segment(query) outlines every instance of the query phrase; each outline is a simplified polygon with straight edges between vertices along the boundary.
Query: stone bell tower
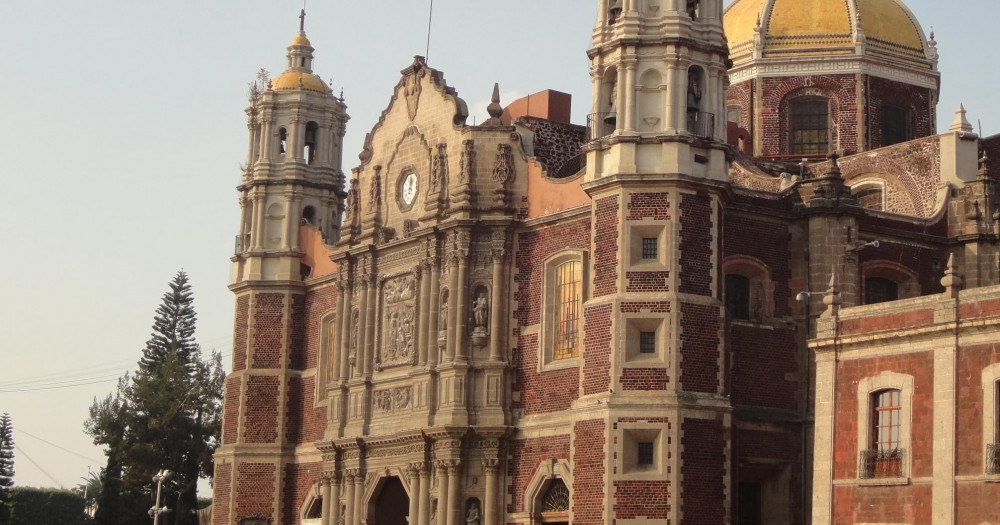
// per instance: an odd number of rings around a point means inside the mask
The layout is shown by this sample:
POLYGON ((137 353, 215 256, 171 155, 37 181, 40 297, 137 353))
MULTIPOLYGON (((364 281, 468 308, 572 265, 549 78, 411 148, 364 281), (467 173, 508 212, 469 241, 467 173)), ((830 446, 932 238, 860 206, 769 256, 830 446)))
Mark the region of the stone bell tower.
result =
POLYGON ((593 104, 588 126, 586 190, 592 198, 591 289, 584 306, 584 357, 580 405, 592 419, 576 423, 574 468, 581 468, 586 458, 606 454, 603 506, 574 505, 574 522, 720 524, 730 523, 732 405, 729 399, 722 291, 722 213, 728 189, 724 104, 728 53, 722 26, 722 0, 599 0, 599 19, 593 33, 592 62, 593 104))
POLYGON ((296 280, 309 275, 310 268, 303 266, 298 236, 299 225, 307 223, 318 229, 328 244, 333 244, 338 234, 343 210, 345 178, 341 168, 343 139, 348 118, 345 104, 312 69, 314 48, 304 33, 304 11, 299 30, 287 49, 287 70, 272 80, 263 75, 251 87, 248 109, 249 150, 240 191, 241 214, 240 231, 236 244, 234 282, 265 280, 296 280))
POLYGON ((235 248, 232 290, 236 296, 232 371, 226 378, 222 438, 216 454, 214 497, 214 524, 281 523, 284 510, 292 503, 283 489, 283 480, 296 476, 294 445, 302 441, 302 424, 293 408, 303 403, 305 385, 312 385, 313 377, 304 377, 303 328, 307 323, 307 289, 304 282, 322 262, 307 254, 323 253, 322 245, 336 242, 346 195, 341 167, 342 143, 347 119, 346 106, 313 71, 313 48, 304 31, 304 11, 299 29, 287 49, 287 69, 272 80, 263 71, 251 87, 248 114, 249 151, 240 186, 241 219, 235 248))

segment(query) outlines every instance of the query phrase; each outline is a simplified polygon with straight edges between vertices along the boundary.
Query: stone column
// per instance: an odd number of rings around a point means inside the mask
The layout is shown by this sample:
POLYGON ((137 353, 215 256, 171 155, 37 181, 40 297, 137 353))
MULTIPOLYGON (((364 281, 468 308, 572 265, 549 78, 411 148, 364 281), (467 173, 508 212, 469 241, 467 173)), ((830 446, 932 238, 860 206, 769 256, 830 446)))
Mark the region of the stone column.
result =
POLYGON ((430 499, 431 477, 431 470, 425 463, 421 462, 419 475, 421 479, 419 499, 419 514, 418 525, 437 525, 430 523, 430 499))
MULTIPOLYGON (((591 114, 596 114, 601 111, 601 101, 604 94, 601 93, 601 69, 593 65, 590 69, 590 74, 592 81, 592 101, 591 114)), ((594 118, 598 118, 595 115, 594 118)))
POLYGON ((676 64, 668 59, 667 63, 666 80, 666 102, 665 111, 666 117, 664 125, 666 131, 670 131, 679 129, 677 125, 677 117, 679 109, 676 104, 676 91, 678 87, 678 69, 676 64))
POLYGON ((265 116, 265 119, 261 129, 261 135, 259 157, 260 159, 269 160, 270 158, 270 149, 272 129, 271 123, 268 116, 265 116))
POLYGON ((448 515, 447 525, 463 525, 461 488, 460 461, 459 459, 448 460, 448 485, 447 489, 448 495, 448 515))
POLYGON ((264 246, 262 242, 264 227, 265 213, 264 209, 266 202, 265 196, 262 193, 256 192, 253 196, 254 208, 253 212, 255 217, 251 226, 252 234, 252 250, 257 251, 262 250, 264 246))
POLYGON ((302 162, 302 151, 304 135, 304 125, 297 119, 293 119, 287 128, 286 149, 286 158, 290 159, 294 162, 302 162))
POLYGON ((342 340, 342 334, 344 329, 343 314, 346 308, 346 283, 344 279, 339 279, 336 284, 336 290, 338 295, 336 307, 336 314, 333 325, 334 326, 333 335, 329 338, 332 349, 330 363, 326 368, 330 371, 330 375, 327 379, 327 383, 338 383, 340 376, 342 359, 341 356, 343 351, 342 340))
POLYGON ((297 194, 293 194, 288 203, 288 211, 286 216, 287 226, 287 247, 291 250, 296 251, 299 249, 298 242, 298 234, 301 210, 300 207, 301 199, 301 195, 297 194))
POLYGON ((364 376, 366 373, 366 362, 365 357, 367 345, 367 327, 369 320, 368 314, 369 290, 372 286, 366 275, 360 279, 361 288, 360 293, 359 320, 358 327, 357 344, 355 350, 355 376, 364 376))
POLYGON ((450 281, 448 297, 447 339, 446 360, 453 361, 455 356, 457 328, 458 300, 457 302, 459 284, 457 266, 458 264, 456 256, 453 256, 449 263, 449 275, 450 281))
POLYGON ((437 461, 438 481, 438 494, 437 517, 437 525, 449 525, 449 507, 448 503, 449 497, 449 479, 448 462, 444 460, 437 461))
POLYGON ((325 525, 339 525, 341 517, 341 489, 342 481, 340 476, 335 473, 332 478, 331 488, 330 492, 331 512, 329 522, 325 525))
POLYGON ((467 256, 460 256, 458 259, 458 273, 457 277, 458 283, 458 300, 455 305, 454 317, 456 320, 456 336, 454 360, 464 362, 468 360, 468 348, 467 344, 468 328, 469 294, 468 285, 468 263, 467 256))
POLYGON ((483 466, 486 477, 486 481, 485 496, 483 514, 484 519, 483 525, 498 525, 498 507, 497 503, 498 499, 498 460, 490 458, 483 458, 483 466))
POLYGON ((331 525, 331 513, 332 491, 332 485, 330 476, 327 474, 323 474, 320 478, 319 483, 322 502, 321 503, 321 521, 322 525, 331 525))
POLYGON ((349 469, 345 471, 344 479, 345 497, 345 525, 355 525, 355 509, 354 505, 355 495, 355 478, 358 474, 357 469, 349 469))
POLYGON ((352 327, 351 318, 353 306, 353 288, 349 279, 345 279, 344 286, 344 306, 340 313, 340 320, 342 328, 339 333, 341 347, 339 380, 346 381, 350 379, 350 359, 352 327))
POLYGON ((812 521, 813 525, 829 525, 832 521, 831 510, 833 491, 833 452, 835 448, 835 433, 834 418, 836 387, 836 363, 834 355, 830 352, 816 355, 815 398, 816 402, 814 436, 815 436, 814 451, 812 521))
POLYGON ((365 329, 366 331, 364 361, 364 378, 370 378, 373 372, 375 343, 375 330, 377 322, 376 311, 377 292, 381 286, 376 281, 373 275, 368 285, 367 310, 365 329))
POLYGON ((353 521, 348 525, 360 525, 365 514, 363 506, 365 475, 359 472, 355 478, 354 501, 354 508, 353 521))
POLYGON ((429 340, 428 336, 430 318, 431 272, 431 266, 425 261, 421 263, 420 270, 421 268, 419 287, 420 291, 419 298, 418 314, 419 318, 417 331, 418 365, 422 366, 426 365, 428 358, 429 340))
POLYGON ((505 232, 494 232, 492 249, 493 269, 492 294, 490 308, 490 341, 489 360, 494 361, 500 361, 505 354, 504 347, 504 319, 506 315, 506 309, 504 304, 505 274, 505 247, 506 241, 505 232))
POLYGON ((410 487, 409 500, 408 523, 411 525, 418 525, 419 521, 421 485, 420 470, 420 463, 413 463, 408 466, 406 473, 409 479, 410 487))
POLYGON ((624 129, 625 112, 626 104, 626 73, 624 64, 619 63, 617 71, 617 84, 616 103, 615 105, 617 113, 616 118, 616 131, 620 131, 624 129))
POLYGON ((429 263, 429 271, 431 275, 430 288, 430 300, 428 330, 426 334, 426 344, 428 351, 428 364, 434 367, 438 362, 438 357, 440 353, 438 346, 438 342, 440 298, 440 279, 441 269, 438 257, 432 257, 429 263))
POLYGON ((624 86, 625 96, 625 108, 624 127, 625 131, 634 131, 636 126, 635 122, 636 94, 636 88, 635 75, 637 64, 636 59, 629 59, 623 63, 626 71, 626 78, 624 86))

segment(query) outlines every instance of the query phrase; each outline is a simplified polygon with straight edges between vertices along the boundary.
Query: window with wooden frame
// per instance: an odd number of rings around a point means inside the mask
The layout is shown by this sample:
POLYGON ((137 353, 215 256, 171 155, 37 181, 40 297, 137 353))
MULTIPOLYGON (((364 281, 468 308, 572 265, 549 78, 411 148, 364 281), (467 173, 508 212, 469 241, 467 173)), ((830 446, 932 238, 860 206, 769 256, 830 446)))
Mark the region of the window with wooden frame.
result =
POLYGON ((573 260, 562 263, 555 268, 555 309, 553 322, 555 330, 553 341, 553 359, 558 360, 577 357, 579 350, 579 327, 582 293, 582 263, 578 260, 573 260))
POLYGON ((898 478, 903 476, 902 419, 903 413, 900 389, 886 389, 872 393, 870 402, 871 412, 869 448, 862 453, 859 467, 862 478, 898 478))
POLYGON ((789 104, 789 154, 824 155, 829 152, 830 144, 830 99, 819 97, 803 97, 792 100, 789 104))
POLYGON ((883 105, 881 109, 881 130, 882 138, 881 145, 883 147, 911 140, 912 136, 910 112, 908 109, 896 106, 888 105, 883 105))

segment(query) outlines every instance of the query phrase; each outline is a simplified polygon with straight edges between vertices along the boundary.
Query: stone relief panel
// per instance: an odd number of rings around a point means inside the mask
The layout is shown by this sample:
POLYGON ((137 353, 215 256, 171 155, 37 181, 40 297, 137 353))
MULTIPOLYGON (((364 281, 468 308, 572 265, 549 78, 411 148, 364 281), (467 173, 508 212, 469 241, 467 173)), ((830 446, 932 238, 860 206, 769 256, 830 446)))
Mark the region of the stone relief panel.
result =
POLYGON ((402 411, 410 407, 411 395, 411 386, 401 387, 376 391, 373 394, 373 409, 376 414, 387 414, 402 411))
POLYGON ((383 298, 383 322, 381 343, 375 365, 377 371, 390 367, 415 364, 416 354, 414 347, 415 329, 416 282, 412 274, 408 274, 403 276, 391 278, 385 282, 382 288, 383 298))

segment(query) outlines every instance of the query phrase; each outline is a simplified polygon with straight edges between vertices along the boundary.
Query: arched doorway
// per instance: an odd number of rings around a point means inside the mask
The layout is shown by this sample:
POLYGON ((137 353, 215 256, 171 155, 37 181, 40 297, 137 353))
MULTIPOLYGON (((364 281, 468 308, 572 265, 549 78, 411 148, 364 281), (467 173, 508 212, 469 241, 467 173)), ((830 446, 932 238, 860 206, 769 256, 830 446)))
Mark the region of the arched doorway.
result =
POLYGON ((367 522, 373 525, 408 525, 409 498, 403 485, 398 477, 393 476, 384 479, 378 495, 374 500, 374 519, 367 522))

